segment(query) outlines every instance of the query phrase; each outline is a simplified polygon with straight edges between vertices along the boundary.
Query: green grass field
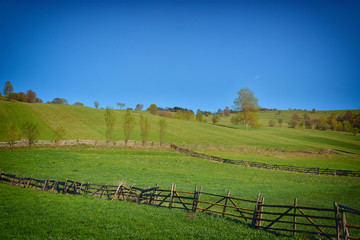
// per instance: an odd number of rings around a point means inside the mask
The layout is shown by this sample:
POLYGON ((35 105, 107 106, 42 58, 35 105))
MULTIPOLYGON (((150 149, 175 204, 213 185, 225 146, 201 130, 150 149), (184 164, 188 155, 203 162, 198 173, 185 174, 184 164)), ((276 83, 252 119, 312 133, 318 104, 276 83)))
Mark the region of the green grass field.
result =
MULTIPOLYGON (((295 197, 300 205, 332 208, 335 201, 360 210, 360 178, 327 176, 274 171, 224 164, 186 156, 167 148, 98 147, 82 145, 60 147, 22 147, 12 150, 5 148, 0 149, 0 171, 26 177, 61 180, 69 179, 84 182, 115 185, 124 180, 128 186, 135 182, 140 187, 159 185, 164 188, 170 188, 171 183, 176 183, 178 190, 194 191, 195 185, 203 186, 203 191, 224 195, 230 190, 231 196, 252 199, 256 199, 259 192, 265 197, 265 203, 292 204, 295 197)), ((190 239, 194 238, 207 239, 276 239, 281 236, 252 229, 246 224, 201 213, 197 219, 186 218, 186 212, 119 202, 109 202, 84 196, 73 196, 58 194, 52 194, 0 184, 0 211, 5 221, 0 222, 0 235, 2 239, 87 238, 130 238, 145 239, 149 238, 190 239)), ((274 149, 321 151, 331 149, 360 154, 360 137, 340 132, 297 129, 290 129, 286 127, 266 127, 267 121, 282 116, 286 122, 294 111, 282 111, 279 116, 276 111, 259 112, 263 126, 245 132, 242 126, 234 126, 230 124, 230 117, 222 118, 218 125, 167 118, 168 128, 165 141, 179 145, 186 144, 199 147, 196 151, 232 159, 312 167, 360 170, 360 157, 354 155, 289 153, 277 151, 266 151, 267 148, 274 149), (223 146, 246 146, 243 151, 225 149, 223 146), (220 147, 217 149, 207 149, 208 144, 220 147)), ((40 128, 40 139, 48 140, 53 138, 52 130, 60 123, 67 129, 66 139, 82 139, 105 140, 104 110, 65 105, 15 103, 0 101, 0 141, 6 141, 6 127, 11 123, 15 123, 19 126, 30 120, 36 122, 40 128)), ((161 118, 145 112, 152 124, 149 141, 159 142, 157 121, 161 118)), ((115 140, 124 140, 121 125, 124 111, 116 110, 115 140)), ((134 113, 138 121, 131 139, 140 141, 139 113, 134 113)), ((318 112, 313 115, 326 115, 331 113, 318 112)), ((350 220, 360 223, 360 219, 355 218, 350 220)), ((309 237, 299 236, 301 239, 309 237)))
MULTIPOLYGON (((300 149, 314 151, 318 151, 331 149, 360 154, 360 136, 354 136, 348 133, 327 131, 296 129, 290 129, 286 127, 267 127, 268 119, 283 118, 287 122, 295 111, 283 111, 279 116, 276 111, 259 112, 261 122, 264 126, 244 132, 243 126, 234 126, 230 124, 230 117, 223 117, 217 125, 211 125, 209 119, 207 123, 166 118, 168 125, 167 133, 165 136, 165 142, 172 142, 176 144, 216 144, 234 146, 254 146, 266 148, 274 148, 295 150, 300 149)), ((6 141, 6 128, 11 123, 16 123, 19 127, 25 122, 30 120, 37 123, 40 128, 40 134, 39 139, 46 140, 53 139, 53 129, 60 124, 64 126, 67 132, 66 139, 80 139, 105 140, 105 125, 104 116, 105 110, 92 108, 67 105, 45 104, 34 104, 0 101, 0 141, 6 141)), ((158 124, 159 116, 150 115, 148 112, 143 112, 149 117, 151 124, 151 129, 148 141, 159 142, 158 124)), ((116 122, 114 130, 115 140, 123 140, 122 117, 124 111, 115 110, 116 122)), ((141 141, 139 122, 139 114, 135 112, 135 116, 137 124, 130 139, 141 141)), ((331 111, 323 112, 319 111, 313 115, 309 113, 310 116, 330 115, 331 111)), ((339 113, 345 113, 345 111, 336 111, 339 113)), ((301 112, 298 113, 302 116, 301 112)))

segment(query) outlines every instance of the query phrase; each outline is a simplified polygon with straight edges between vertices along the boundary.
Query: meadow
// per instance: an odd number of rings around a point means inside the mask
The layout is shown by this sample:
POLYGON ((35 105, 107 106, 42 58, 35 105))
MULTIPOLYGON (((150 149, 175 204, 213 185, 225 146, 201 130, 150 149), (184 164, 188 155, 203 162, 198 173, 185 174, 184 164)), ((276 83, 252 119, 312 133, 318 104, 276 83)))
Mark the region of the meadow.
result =
MULTIPOLYGON (((109 147, 78 145, 74 146, 19 147, 14 150, 6 148, 0 149, 0 171, 26 177, 32 176, 41 179, 72 180, 102 184, 117 184, 122 180, 128 186, 136 182, 136 186, 142 187, 159 185, 167 189, 175 182, 178 190, 194 191, 195 185, 202 186, 204 191, 224 195, 230 190, 232 196, 249 199, 256 199, 259 192, 263 195, 266 203, 291 204, 296 197, 300 205, 332 208, 334 201, 360 210, 360 178, 350 177, 339 177, 274 171, 224 164, 186 156, 167 148, 127 147, 109 147)), ((210 239, 264 239, 293 238, 293 236, 274 234, 249 228, 248 224, 200 213, 199 218, 191 219, 186 217, 187 212, 142 206, 121 202, 109 202, 84 196, 73 196, 58 194, 52 194, 0 184, 0 210, 6 220, 0 223, 0 235, 3 239, 20 238, 129 238, 210 239)), ((168 125, 165 141, 195 147, 196 151, 232 159, 311 167, 324 167, 342 169, 360 170, 359 156, 334 154, 311 154, 284 152, 278 150, 300 150, 319 151, 331 149, 360 154, 360 137, 340 132, 299 129, 290 129, 286 127, 268 127, 264 124, 277 115, 278 111, 259 112, 263 127, 246 131, 240 126, 231 126, 229 118, 222 118, 217 125, 207 123, 166 118, 168 125), (243 152, 235 149, 240 146, 245 146, 243 152), (278 151, 267 151, 268 147, 278 151), (209 145, 218 147, 207 149, 209 145)), ((53 129, 61 123, 67 130, 66 139, 84 139, 105 140, 104 110, 91 108, 65 105, 0 102, 0 141, 6 141, 6 127, 12 122, 20 125, 29 120, 36 122, 40 128, 40 139, 48 140, 53 138, 53 129)), ((149 141, 159 142, 157 121, 161 118, 144 112, 149 118, 152 125, 149 141)), ((124 111, 116 110, 115 140, 123 140, 121 122, 124 111)), ((140 129, 137 124, 131 139, 141 141, 140 129)), ((280 115, 291 117, 292 111, 282 111, 280 115)), ((299 235, 295 238, 306 239, 313 237, 299 235)), ((138 123, 139 112, 134 112, 138 123)), ((329 114, 318 112, 314 114, 329 114)), ((355 219, 359 224, 360 219, 355 219)))

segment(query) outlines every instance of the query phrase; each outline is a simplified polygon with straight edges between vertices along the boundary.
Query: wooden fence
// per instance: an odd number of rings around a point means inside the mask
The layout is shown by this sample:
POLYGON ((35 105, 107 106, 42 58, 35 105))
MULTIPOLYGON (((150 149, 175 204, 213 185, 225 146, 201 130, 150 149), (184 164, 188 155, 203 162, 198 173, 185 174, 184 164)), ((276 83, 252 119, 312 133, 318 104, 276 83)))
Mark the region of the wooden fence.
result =
POLYGON ((259 194, 257 199, 244 199, 231 196, 230 191, 225 195, 222 195, 204 192, 201 187, 195 186, 194 191, 182 191, 176 189, 176 184, 172 184, 170 189, 163 189, 158 186, 142 188, 136 187, 135 182, 130 186, 126 186, 121 181, 118 185, 96 184, 88 182, 84 183, 68 179, 61 181, 56 180, 19 177, 12 174, 0 173, 0 182, 22 187, 36 189, 53 193, 64 193, 76 195, 84 194, 112 201, 117 200, 134 202, 138 204, 144 204, 172 209, 182 209, 192 213, 203 212, 234 218, 254 228, 258 228, 270 231, 275 231, 290 232, 294 234, 299 233, 311 234, 323 236, 329 239, 360 239, 360 211, 340 204, 334 203, 334 208, 322 208, 297 205, 297 198, 292 205, 283 205, 279 204, 275 205, 265 204, 263 195, 259 194))
POLYGON ((309 173, 321 175, 345 176, 352 177, 360 177, 360 170, 355 171, 353 170, 344 170, 324 168, 314 167, 311 168, 307 167, 303 167, 287 165, 270 164, 266 163, 250 161, 238 160, 233 160, 205 154, 196 152, 191 150, 179 147, 171 143, 171 148, 179 152, 189 156, 194 157, 205 159, 222 163, 226 163, 231 164, 264 169, 284 171, 294 172, 301 173, 309 173))

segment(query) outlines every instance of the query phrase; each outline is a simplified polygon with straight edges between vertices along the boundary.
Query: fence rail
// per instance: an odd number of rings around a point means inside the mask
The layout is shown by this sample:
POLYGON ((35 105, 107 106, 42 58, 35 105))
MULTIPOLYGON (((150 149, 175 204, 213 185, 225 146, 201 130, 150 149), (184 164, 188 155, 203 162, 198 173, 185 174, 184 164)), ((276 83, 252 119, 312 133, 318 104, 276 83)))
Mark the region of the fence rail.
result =
POLYGON ((76 195, 84 194, 112 201, 117 200, 135 202, 138 204, 144 204, 172 209, 182 209, 192 213, 201 212, 205 212, 235 218, 248 224, 252 227, 272 231, 292 232, 294 234, 299 233, 312 234, 324 236, 329 239, 333 238, 338 239, 360 239, 360 211, 341 204, 334 203, 334 208, 319 208, 311 206, 299 206, 295 198, 293 205, 269 204, 265 204, 263 195, 259 194, 257 199, 244 199, 231 196, 230 191, 225 195, 221 195, 202 191, 202 187, 195 186, 194 191, 184 191, 176 189, 176 184, 172 184, 170 189, 163 189, 158 186, 142 188, 136 186, 135 182, 130 186, 127 187, 122 181, 117 185, 85 183, 67 179, 63 181, 48 179, 39 179, 31 177, 20 177, 13 174, 0 173, 0 182, 22 187, 36 189, 53 193, 64 193, 76 195))
POLYGON ((238 160, 227 159, 219 157, 206 154, 200 153, 187 149, 179 147, 171 143, 171 148, 183 154, 190 156, 217 162, 243 166, 257 168, 273 170, 294 172, 301 173, 310 173, 320 175, 346 176, 349 177, 360 177, 360 170, 355 171, 353 170, 344 170, 324 168, 314 167, 308 168, 310 167, 303 167, 287 165, 270 164, 266 163, 250 161, 238 160))

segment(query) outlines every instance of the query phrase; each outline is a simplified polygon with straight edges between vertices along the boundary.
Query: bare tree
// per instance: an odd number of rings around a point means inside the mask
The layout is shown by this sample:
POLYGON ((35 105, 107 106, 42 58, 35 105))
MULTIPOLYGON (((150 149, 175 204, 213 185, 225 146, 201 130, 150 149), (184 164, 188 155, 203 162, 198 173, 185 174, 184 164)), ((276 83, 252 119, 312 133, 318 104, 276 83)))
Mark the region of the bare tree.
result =
POLYGON ((160 142, 160 146, 162 146, 163 141, 167 128, 167 123, 166 119, 160 119, 159 122, 159 130, 160 142))
POLYGON ((125 140, 125 146, 126 146, 129 139, 130 139, 131 133, 133 129, 135 124, 135 120, 133 115, 131 111, 132 110, 126 110, 126 111, 123 117, 123 128, 125 140))
POLYGON ((20 131, 16 124, 12 124, 8 126, 7 131, 7 141, 10 147, 13 147, 16 141, 20 139, 20 131))
POLYGON ((106 142, 108 145, 113 138, 113 132, 115 121, 114 110, 110 107, 109 106, 106 108, 105 115, 106 133, 106 142))
POLYGON ((150 129, 151 125, 149 121, 148 117, 144 117, 144 116, 141 112, 140 115, 140 125, 141 129, 142 145, 144 146, 146 144, 150 129))

